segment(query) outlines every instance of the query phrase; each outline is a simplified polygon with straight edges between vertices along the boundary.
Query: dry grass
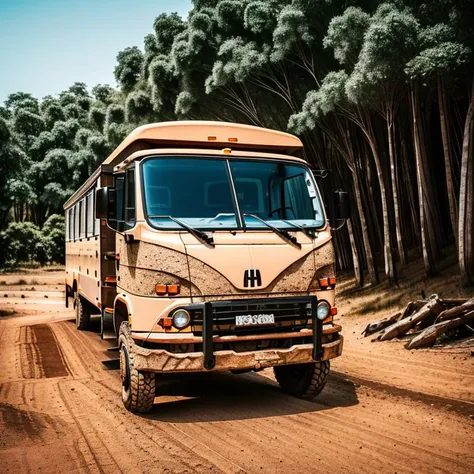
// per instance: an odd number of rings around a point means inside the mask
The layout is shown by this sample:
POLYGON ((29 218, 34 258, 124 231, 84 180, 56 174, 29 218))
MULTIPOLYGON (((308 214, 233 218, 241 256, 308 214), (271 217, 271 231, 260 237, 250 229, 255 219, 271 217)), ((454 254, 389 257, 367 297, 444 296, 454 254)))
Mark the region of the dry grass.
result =
MULTIPOLYGON (((344 274, 338 276, 337 298, 338 306, 346 316, 373 314, 379 313, 387 315, 405 307, 408 302, 430 296, 435 293, 442 298, 468 298, 474 296, 474 287, 462 287, 454 247, 447 250, 443 259, 437 263, 437 275, 427 279, 424 269, 423 262, 420 257, 412 258, 406 269, 399 269, 398 280, 398 285, 391 287, 384 281, 376 286, 367 285, 362 288, 358 288, 352 275, 344 274)), ((380 275, 383 275, 383 268, 380 268, 380 275)))

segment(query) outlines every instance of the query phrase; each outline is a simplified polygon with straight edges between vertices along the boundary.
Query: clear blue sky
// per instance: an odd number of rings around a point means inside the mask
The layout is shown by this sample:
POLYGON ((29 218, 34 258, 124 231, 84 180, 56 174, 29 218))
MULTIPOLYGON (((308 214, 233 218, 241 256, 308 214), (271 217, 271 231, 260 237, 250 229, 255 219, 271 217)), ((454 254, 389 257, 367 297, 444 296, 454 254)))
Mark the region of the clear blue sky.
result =
POLYGON ((143 47, 143 39, 146 34, 152 31, 154 19, 162 12, 176 12, 185 18, 191 6, 191 0, 7 0, 0 0, 0 105, 9 94, 18 91, 29 92, 40 99, 48 94, 57 94, 77 81, 84 82, 90 87, 100 83, 116 84, 113 74, 117 53, 129 46, 143 47))

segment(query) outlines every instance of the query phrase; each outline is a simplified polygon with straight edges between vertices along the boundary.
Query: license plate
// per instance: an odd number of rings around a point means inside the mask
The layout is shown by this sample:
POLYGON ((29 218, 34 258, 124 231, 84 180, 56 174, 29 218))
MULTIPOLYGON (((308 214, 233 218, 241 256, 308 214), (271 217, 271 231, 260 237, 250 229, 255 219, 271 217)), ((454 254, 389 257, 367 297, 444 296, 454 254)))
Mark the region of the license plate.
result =
POLYGON ((242 326, 263 325, 274 324, 275 322, 274 318, 274 314, 261 314, 257 315, 242 315, 236 316, 236 326, 242 326))

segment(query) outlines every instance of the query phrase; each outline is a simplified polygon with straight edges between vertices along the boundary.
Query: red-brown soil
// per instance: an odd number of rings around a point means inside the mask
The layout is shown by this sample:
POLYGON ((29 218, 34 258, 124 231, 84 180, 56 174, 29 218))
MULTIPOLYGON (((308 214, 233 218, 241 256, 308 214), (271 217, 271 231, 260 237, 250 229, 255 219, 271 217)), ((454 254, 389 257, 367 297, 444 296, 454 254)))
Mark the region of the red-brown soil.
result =
POLYGON ((474 465, 474 366, 470 345, 440 350, 406 351, 400 342, 373 343, 359 335, 367 322, 376 318, 378 314, 350 315, 351 305, 346 297, 340 311, 345 338, 344 355, 332 363, 332 372, 324 392, 313 402, 296 399, 281 392, 270 370, 254 374, 235 375, 224 373, 171 377, 162 380, 161 392, 150 415, 129 414, 121 404, 119 372, 104 370, 101 361, 116 356, 108 349, 113 343, 100 340, 97 321, 92 331, 80 332, 75 329, 72 310, 64 310, 60 293, 47 298, 28 292, 23 299, 18 293, 1 300, 0 309, 15 310, 18 314, 0 318, 0 425, 0 459, 2 472, 87 472, 114 473, 235 472, 298 473, 321 472, 410 472, 471 473, 474 465))

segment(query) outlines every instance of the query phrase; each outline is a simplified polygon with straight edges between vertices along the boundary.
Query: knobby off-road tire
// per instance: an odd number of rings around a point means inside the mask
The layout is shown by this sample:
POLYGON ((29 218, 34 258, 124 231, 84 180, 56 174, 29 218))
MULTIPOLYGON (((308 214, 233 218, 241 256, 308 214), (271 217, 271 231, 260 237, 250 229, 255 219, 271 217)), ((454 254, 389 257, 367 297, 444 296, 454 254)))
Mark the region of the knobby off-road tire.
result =
POLYGON ((330 361, 321 361, 319 362, 304 364, 297 364, 285 366, 278 366, 274 367, 274 374, 281 388, 286 392, 297 397, 311 400, 321 393, 326 383, 330 368, 330 361))
POLYGON ((120 372, 122 383, 122 400, 128 411, 135 412, 144 413, 148 412, 152 409, 155 397, 156 377, 154 373, 144 372, 140 372, 134 368, 134 361, 133 340, 131 339, 130 330, 127 322, 123 322, 120 327, 119 334, 120 360, 120 372))
POLYGON ((76 294, 75 302, 76 316, 76 328, 80 330, 85 330, 89 327, 90 321, 90 313, 84 305, 80 296, 76 294))

